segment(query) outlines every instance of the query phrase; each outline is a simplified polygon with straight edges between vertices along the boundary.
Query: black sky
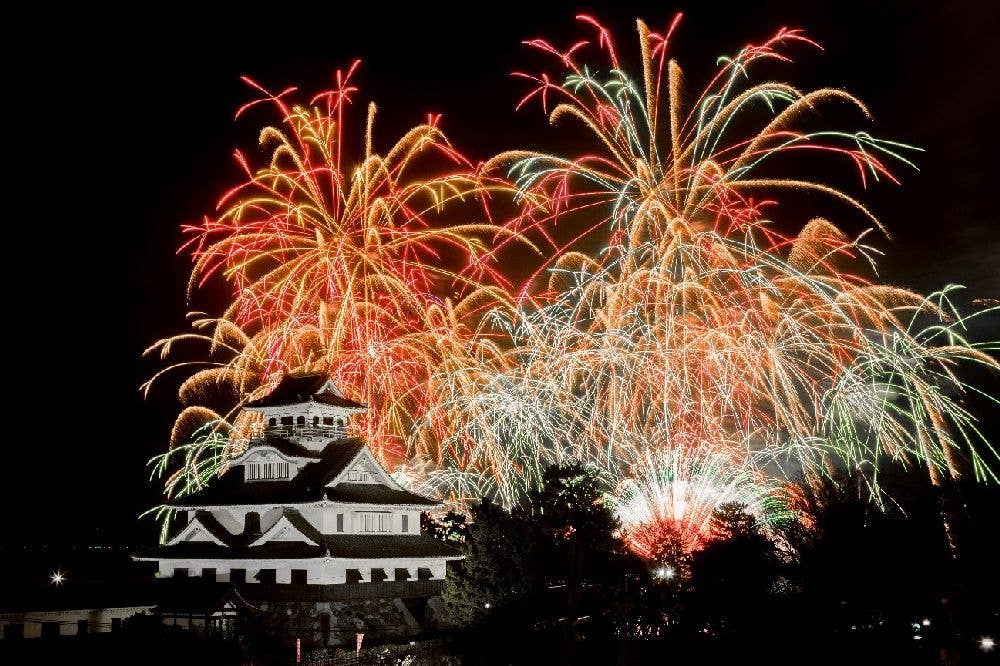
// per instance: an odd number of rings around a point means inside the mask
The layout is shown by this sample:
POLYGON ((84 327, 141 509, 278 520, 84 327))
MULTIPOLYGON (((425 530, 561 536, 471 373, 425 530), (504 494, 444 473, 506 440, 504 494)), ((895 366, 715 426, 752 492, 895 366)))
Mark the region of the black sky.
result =
MULTIPOLYGON (((501 3, 394 7, 382 2, 346 9, 291 3, 260 13, 237 7, 224 16, 174 7, 136 16, 101 10, 75 10, 13 25, 34 46, 9 58, 8 185, 9 386, 18 394, 10 421, 25 419, 33 426, 8 432, 8 472, 24 467, 29 481, 41 464, 45 477, 22 488, 9 479, 3 489, 17 507, 14 526, 23 540, 54 537, 53 527, 37 518, 64 502, 78 503, 80 518, 60 525, 58 533, 68 539, 134 539, 137 513, 157 498, 146 482, 144 461, 163 448, 176 405, 169 382, 144 402, 137 388, 159 365, 139 359, 144 346, 184 327, 187 258, 176 256, 180 225, 210 212, 220 191, 238 176, 231 155, 235 145, 253 152, 257 126, 233 121, 233 111, 250 96, 238 77, 245 73, 276 89, 292 84, 311 91, 329 84, 331 72, 360 56, 362 97, 380 104, 378 135, 387 141, 431 112, 444 112, 444 127, 458 147, 477 160, 509 147, 556 147, 578 136, 550 126, 537 108, 513 112, 523 87, 508 72, 549 65, 519 41, 543 35, 563 45, 583 34, 572 16, 586 10, 616 28, 622 52, 634 53, 634 17, 660 28, 678 8, 686 12, 675 53, 695 83, 714 66, 715 58, 785 26, 806 28, 827 50, 799 53, 795 67, 782 70, 799 87, 826 85, 846 88, 868 102, 875 115, 874 133, 924 147, 919 173, 905 173, 902 187, 879 185, 864 196, 896 237, 875 239, 888 255, 882 264, 883 279, 928 292, 948 282, 965 283, 974 297, 1000 297, 996 122, 1000 83, 1000 22, 994 2, 750 2, 726 10, 721 3, 501 3)), ((791 225, 817 215, 837 216, 818 200, 779 212, 791 225)), ((1000 338, 996 321, 975 333, 1000 338)), ((193 305, 212 309, 210 298, 193 305)))

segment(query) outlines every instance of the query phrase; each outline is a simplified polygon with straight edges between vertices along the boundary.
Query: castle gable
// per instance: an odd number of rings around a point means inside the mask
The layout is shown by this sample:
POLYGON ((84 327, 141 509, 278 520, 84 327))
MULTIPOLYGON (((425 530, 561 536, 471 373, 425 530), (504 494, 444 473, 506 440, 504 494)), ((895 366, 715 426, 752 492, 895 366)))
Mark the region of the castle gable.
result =
POLYGON ((348 504, 375 505, 399 505, 429 507, 438 505, 438 502, 407 490, 394 480, 382 467, 368 448, 364 445, 326 485, 325 494, 326 499, 333 502, 348 504))
POLYGON ((257 539, 249 544, 252 546, 258 546, 273 542, 295 542, 318 546, 322 541, 322 536, 297 511, 287 510, 272 526, 257 539))
POLYGON ((351 483, 381 485, 396 489, 401 489, 399 485, 388 475, 376 459, 367 446, 362 446, 350 460, 346 462, 338 472, 325 484, 327 488, 335 487, 341 483, 351 483))
POLYGON ((213 515, 199 510, 189 524, 168 541, 167 545, 173 545, 187 542, 191 543, 210 542, 220 546, 226 546, 233 536, 223 527, 213 515))

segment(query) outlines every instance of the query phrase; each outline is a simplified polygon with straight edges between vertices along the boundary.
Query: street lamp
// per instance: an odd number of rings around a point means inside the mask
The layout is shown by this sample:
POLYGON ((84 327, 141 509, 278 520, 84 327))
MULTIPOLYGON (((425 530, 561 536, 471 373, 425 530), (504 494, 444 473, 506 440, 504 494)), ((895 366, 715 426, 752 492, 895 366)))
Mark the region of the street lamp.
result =
POLYGON ((988 636, 982 636, 979 641, 979 645, 980 649, 984 652, 991 652, 995 646, 995 642, 993 638, 988 636))

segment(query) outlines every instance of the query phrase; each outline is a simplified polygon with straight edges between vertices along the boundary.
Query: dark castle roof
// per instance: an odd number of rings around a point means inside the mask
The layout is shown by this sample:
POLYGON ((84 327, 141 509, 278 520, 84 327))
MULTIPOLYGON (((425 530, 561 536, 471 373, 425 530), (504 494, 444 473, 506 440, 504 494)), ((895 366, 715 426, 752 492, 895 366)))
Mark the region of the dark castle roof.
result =
POLYGON ((338 395, 330 390, 322 391, 329 378, 326 374, 320 373, 285 374, 275 388, 269 393, 261 398, 246 404, 246 408, 254 408, 290 405, 313 401, 332 406, 350 409, 366 409, 365 405, 338 395))
POLYGON ((171 500, 166 504, 177 507, 191 507, 233 504, 275 504, 317 501, 324 499, 325 486, 340 474, 347 465, 354 459, 364 446, 364 441, 356 437, 331 441, 314 462, 307 463, 295 477, 286 481, 244 482, 242 467, 231 469, 205 488, 193 494, 171 500))
POLYGON ((341 482, 335 486, 326 490, 326 499, 335 502, 372 504, 401 504, 436 505, 438 502, 412 492, 390 488, 379 484, 370 484, 341 482))
POLYGON ((322 453, 314 451, 302 445, 282 437, 273 436, 269 436, 261 440, 255 440, 252 447, 265 446, 272 447, 288 457, 307 458, 314 458, 318 459, 322 457, 322 453))
POLYGON ((428 534, 406 535, 335 534, 323 536, 318 546, 303 542, 270 542, 257 546, 220 546, 210 542, 185 542, 170 546, 159 546, 143 552, 140 557, 163 559, 298 559, 326 557, 341 558, 420 557, 456 557, 460 555, 459 551, 428 534))
POLYGON ((303 541, 274 541, 255 546, 250 544, 262 537, 260 533, 229 534, 215 519, 210 512, 198 511, 195 518, 225 545, 221 546, 212 542, 183 542, 173 545, 158 546, 142 553, 140 557, 175 558, 267 559, 328 557, 351 558, 406 557, 458 556, 458 550, 428 535, 321 534, 297 510, 285 509, 282 516, 316 545, 303 541))
POLYGON ((324 500, 368 504, 405 504, 435 507, 439 502, 408 491, 394 489, 378 484, 360 484, 343 482, 332 488, 327 487, 364 448, 364 442, 359 437, 331 441, 321 453, 308 452, 317 460, 306 464, 294 478, 283 481, 244 482, 242 468, 233 468, 205 488, 193 494, 169 500, 167 504, 177 508, 228 505, 276 505, 324 500))

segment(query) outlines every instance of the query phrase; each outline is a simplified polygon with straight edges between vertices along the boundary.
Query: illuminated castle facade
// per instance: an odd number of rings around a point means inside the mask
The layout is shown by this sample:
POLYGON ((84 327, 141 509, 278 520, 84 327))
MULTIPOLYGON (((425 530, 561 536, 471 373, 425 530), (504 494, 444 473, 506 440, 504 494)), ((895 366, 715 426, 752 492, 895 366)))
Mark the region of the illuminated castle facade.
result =
POLYGON ((160 578, 199 578, 205 581, 234 583, 254 597, 265 588, 277 591, 282 599, 297 599, 295 590, 309 589, 312 600, 430 595, 441 589, 448 560, 460 559, 455 550, 421 531, 421 512, 439 507, 439 503, 404 489, 388 475, 361 439, 350 436, 352 419, 367 408, 345 397, 324 374, 286 375, 268 395, 245 406, 263 417, 263 427, 217 481, 200 492, 170 501, 180 522, 168 542, 141 555, 139 559, 156 560, 160 578))

